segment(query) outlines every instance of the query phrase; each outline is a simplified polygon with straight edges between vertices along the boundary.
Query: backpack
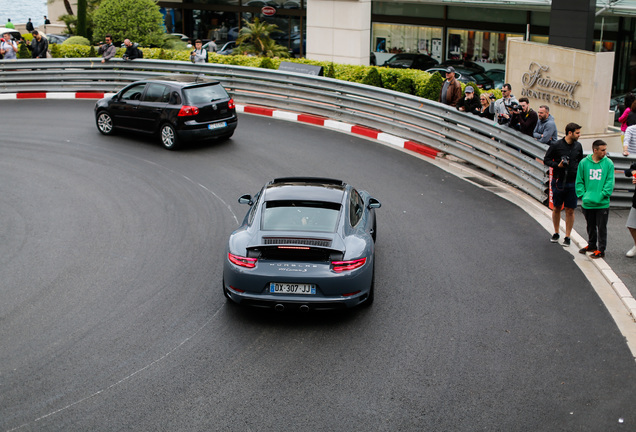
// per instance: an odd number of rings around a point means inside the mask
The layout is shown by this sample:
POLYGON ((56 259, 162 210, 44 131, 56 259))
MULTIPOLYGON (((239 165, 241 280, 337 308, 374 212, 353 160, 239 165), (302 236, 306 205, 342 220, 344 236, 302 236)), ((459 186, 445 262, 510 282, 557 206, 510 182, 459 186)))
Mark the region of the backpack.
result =
POLYGON ((137 58, 143 58, 143 52, 140 48, 136 48, 137 54, 137 58))

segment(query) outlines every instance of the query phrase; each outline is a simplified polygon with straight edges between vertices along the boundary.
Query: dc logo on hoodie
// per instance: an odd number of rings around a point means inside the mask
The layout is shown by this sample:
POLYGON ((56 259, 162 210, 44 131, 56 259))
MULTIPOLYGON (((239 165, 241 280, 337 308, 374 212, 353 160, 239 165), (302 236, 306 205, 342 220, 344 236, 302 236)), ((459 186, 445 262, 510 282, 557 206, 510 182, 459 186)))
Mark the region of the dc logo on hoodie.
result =
POLYGON ((589 172, 590 172, 590 176, 589 179, 592 180, 601 180, 602 176, 602 169, 590 169, 589 172))

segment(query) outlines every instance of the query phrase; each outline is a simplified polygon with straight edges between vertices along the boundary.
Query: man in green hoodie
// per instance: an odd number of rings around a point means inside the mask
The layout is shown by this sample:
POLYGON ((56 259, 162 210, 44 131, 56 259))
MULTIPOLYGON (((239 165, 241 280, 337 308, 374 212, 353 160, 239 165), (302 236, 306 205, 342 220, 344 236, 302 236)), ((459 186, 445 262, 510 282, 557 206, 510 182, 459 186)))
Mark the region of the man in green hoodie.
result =
POLYGON ((591 252, 591 258, 604 258, 607 241, 607 226, 609 211, 610 197, 613 191, 615 182, 614 175, 614 163, 606 157, 607 145, 603 140, 595 140, 592 145, 593 153, 584 158, 579 164, 577 171, 576 184, 576 195, 582 199, 582 211, 586 219, 588 239, 588 245, 578 251, 583 254, 591 252))

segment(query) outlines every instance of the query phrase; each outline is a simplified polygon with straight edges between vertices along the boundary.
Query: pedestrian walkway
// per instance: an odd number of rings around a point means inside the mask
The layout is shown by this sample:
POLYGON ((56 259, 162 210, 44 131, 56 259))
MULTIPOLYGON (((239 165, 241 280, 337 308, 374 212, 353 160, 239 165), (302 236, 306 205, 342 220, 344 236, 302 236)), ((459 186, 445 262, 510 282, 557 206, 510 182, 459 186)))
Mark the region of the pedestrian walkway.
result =
MULTIPOLYGON (((626 252, 634 245, 632 238, 625 226, 630 209, 610 209, 610 213, 608 223, 608 244, 604 259, 629 290, 636 299, 636 258, 629 258, 625 256, 626 252)), ((574 229, 583 239, 587 240, 586 225, 585 219, 579 206, 576 211, 574 229)))

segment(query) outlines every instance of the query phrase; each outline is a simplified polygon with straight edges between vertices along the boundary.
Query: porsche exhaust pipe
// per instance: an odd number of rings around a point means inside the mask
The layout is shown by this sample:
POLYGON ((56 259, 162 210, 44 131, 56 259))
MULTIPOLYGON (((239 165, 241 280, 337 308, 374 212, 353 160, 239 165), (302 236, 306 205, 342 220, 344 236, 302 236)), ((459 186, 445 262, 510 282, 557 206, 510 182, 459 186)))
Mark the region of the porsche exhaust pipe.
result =
POLYGON ((301 305, 300 307, 300 311, 304 313, 308 312, 309 310, 309 306, 307 305, 301 305))
POLYGON ((274 307, 275 311, 280 312, 284 311, 285 307, 283 304, 276 304, 274 307))

